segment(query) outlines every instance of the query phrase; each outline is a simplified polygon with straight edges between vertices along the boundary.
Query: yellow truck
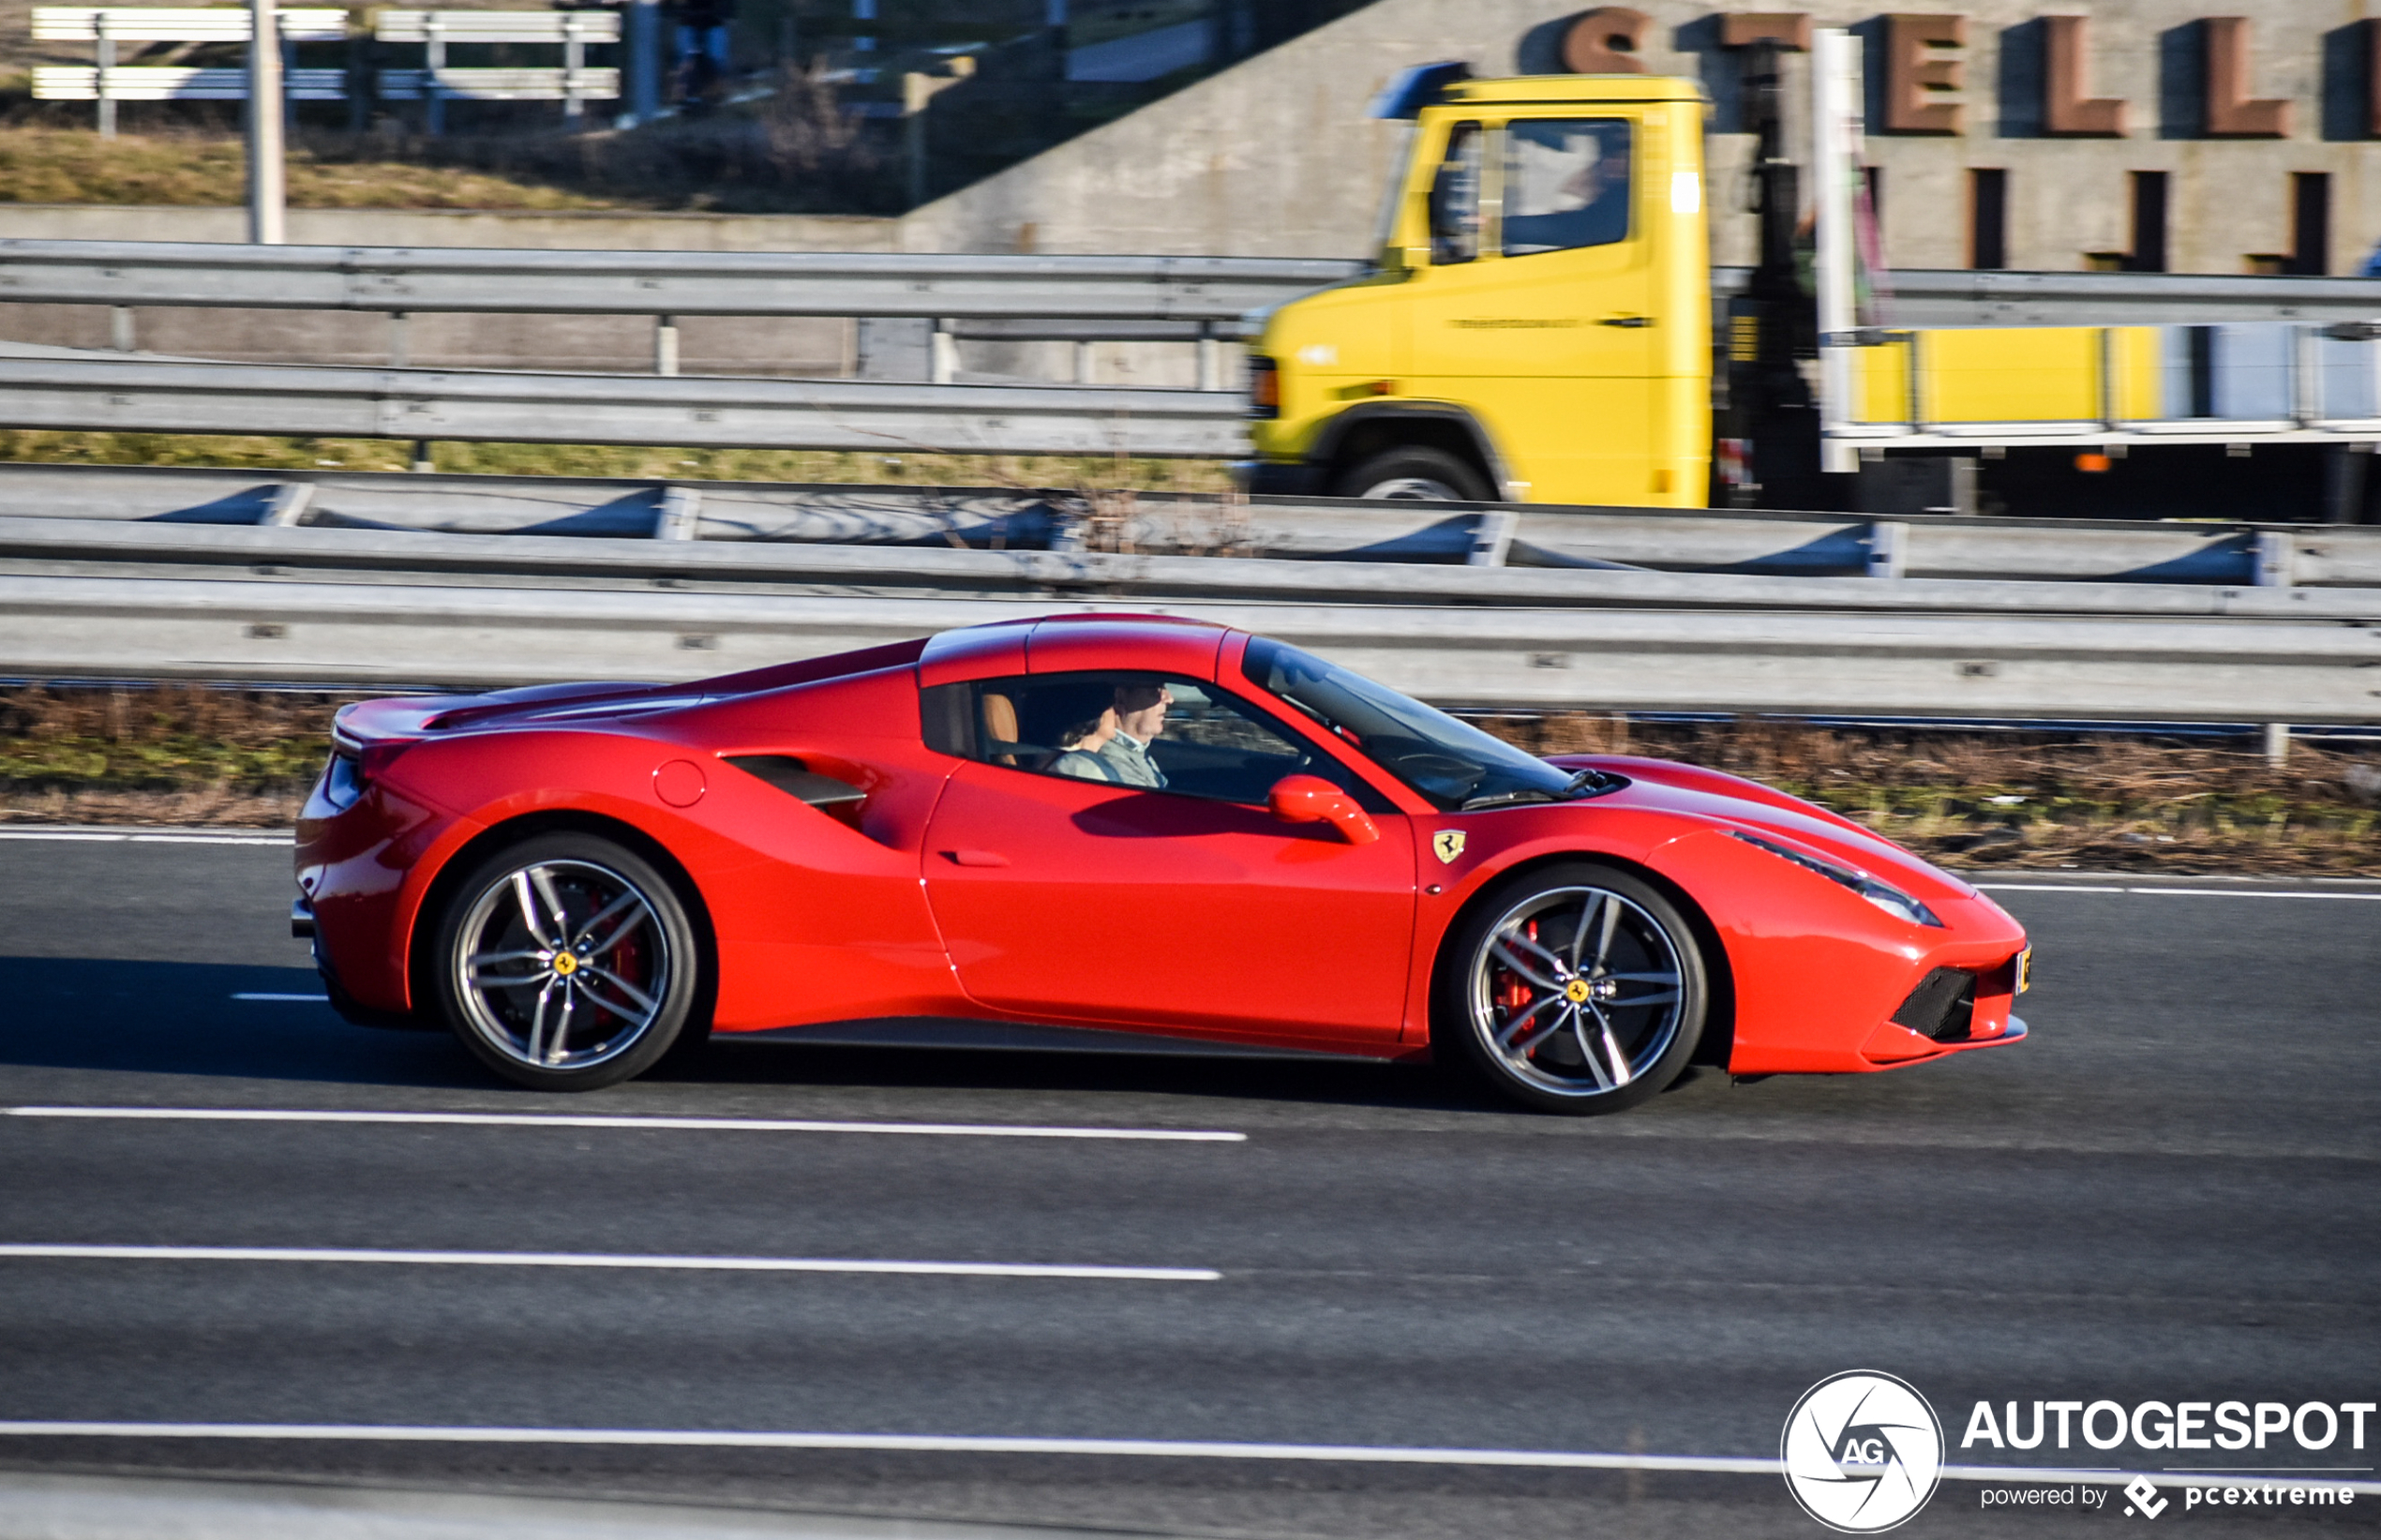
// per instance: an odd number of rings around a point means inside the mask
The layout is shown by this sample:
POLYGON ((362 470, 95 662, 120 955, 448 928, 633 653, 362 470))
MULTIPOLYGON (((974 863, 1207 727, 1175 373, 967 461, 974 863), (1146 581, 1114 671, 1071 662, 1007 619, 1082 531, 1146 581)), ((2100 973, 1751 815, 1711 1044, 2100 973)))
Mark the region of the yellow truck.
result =
MULTIPOLYGON (((1392 87, 1379 112, 1414 120, 1409 154, 1387 192, 1370 274, 1281 306, 1258 319, 1250 365, 1254 457, 1241 471, 1251 491, 1292 495, 1653 506, 1863 506, 1880 471, 1924 465, 1973 477, 1977 461, 2031 457, 2034 484, 2054 472, 2092 491, 2113 489, 2105 471, 2131 453, 2184 449, 2220 462, 2259 445, 2263 486, 2278 490, 2297 473, 2262 445, 2368 451, 2381 434, 2372 340, 2341 328, 2128 326, 1894 329, 1858 323, 1852 292, 1859 122, 1856 41, 1822 31, 1814 55, 1817 262, 1799 253, 1797 170, 1782 153, 1774 52, 1754 62, 1755 208, 1761 217, 1761 264, 1715 320, 1704 151, 1708 101, 1697 81, 1638 75, 1468 79, 1460 66, 1425 67, 1392 87), (2226 332, 2231 368, 2216 372, 2209 333, 2226 332)), ((2239 482, 2185 475, 2204 488, 2239 482)))

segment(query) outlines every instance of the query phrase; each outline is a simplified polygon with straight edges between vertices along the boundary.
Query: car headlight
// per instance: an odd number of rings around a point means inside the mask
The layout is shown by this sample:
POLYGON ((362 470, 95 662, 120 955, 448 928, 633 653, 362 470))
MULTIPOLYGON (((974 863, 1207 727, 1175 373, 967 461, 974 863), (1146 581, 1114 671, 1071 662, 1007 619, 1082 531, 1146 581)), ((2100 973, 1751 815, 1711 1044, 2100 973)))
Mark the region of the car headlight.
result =
POLYGON ((1731 836, 1841 885, 1887 913, 1906 921, 1936 928, 1944 928, 1944 923, 1922 901, 1865 873, 1823 860, 1805 852, 1751 833, 1730 830, 1731 836))

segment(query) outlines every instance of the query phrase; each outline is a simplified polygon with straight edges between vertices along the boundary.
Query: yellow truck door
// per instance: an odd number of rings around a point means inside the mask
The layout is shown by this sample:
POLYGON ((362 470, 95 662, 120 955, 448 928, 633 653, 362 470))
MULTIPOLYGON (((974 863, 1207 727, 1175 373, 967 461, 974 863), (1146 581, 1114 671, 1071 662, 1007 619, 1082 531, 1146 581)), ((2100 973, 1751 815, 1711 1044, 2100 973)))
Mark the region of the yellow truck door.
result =
POLYGON ((1657 316, 1644 114, 1631 108, 1582 102, 1537 115, 1495 119, 1464 115, 1449 128, 1442 167, 1431 182, 1430 265, 1406 290, 1400 394, 1455 403, 1474 412, 1503 456, 1514 494, 1534 501, 1641 504, 1681 488, 1658 486, 1654 443, 1657 316))

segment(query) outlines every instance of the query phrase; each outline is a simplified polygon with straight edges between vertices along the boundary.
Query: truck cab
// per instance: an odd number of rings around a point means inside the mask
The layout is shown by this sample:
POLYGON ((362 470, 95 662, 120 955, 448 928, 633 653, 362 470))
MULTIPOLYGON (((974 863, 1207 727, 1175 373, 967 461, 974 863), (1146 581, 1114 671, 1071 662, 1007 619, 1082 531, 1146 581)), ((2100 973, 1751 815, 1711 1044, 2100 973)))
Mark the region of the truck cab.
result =
POLYGON ((1373 273, 1273 310, 1251 348, 1252 491, 1299 495, 1696 507, 1707 501, 1712 435, 1709 274, 1702 152, 1705 99, 1693 80, 1615 74, 1432 82, 1386 202, 1373 273))

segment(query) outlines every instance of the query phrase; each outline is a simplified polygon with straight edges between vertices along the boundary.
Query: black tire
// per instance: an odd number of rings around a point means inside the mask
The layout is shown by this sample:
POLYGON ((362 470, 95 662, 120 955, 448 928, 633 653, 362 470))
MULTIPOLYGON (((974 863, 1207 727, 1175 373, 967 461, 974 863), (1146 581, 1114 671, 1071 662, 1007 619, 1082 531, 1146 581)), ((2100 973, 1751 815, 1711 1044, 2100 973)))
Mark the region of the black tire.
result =
POLYGON ((1492 501, 1493 493, 1478 471, 1460 457, 1442 450, 1424 446, 1401 446, 1374 455, 1340 477, 1333 486, 1334 497, 1365 500, 1462 501, 1492 501))
POLYGON ((599 835, 564 831, 532 837, 484 860, 455 890, 439 919, 430 963, 437 1003, 446 1024, 483 1065, 520 1085, 545 1091, 584 1091, 618 1084, 649 1069, 676 1045, 703 996, 700 951, 685 905, 668 879, 639 855, 599 835), (549 916, 560 905, 561 934, 549 916))
POLYGON ((1685 1070, 1700 1041, 1710 1000, 1707 968, 1692 928, 1670 898, 1638 877, 1610 866, 1582 861, 1539 868, 1494 886, 1475 901, 1446 938, 1432 990, 1433 1057, 1449 1069, 1467 1069, 1514 1101, 1539 1111, 1581 1116, 1622 1111, 1659 1094, 1685 1070))

